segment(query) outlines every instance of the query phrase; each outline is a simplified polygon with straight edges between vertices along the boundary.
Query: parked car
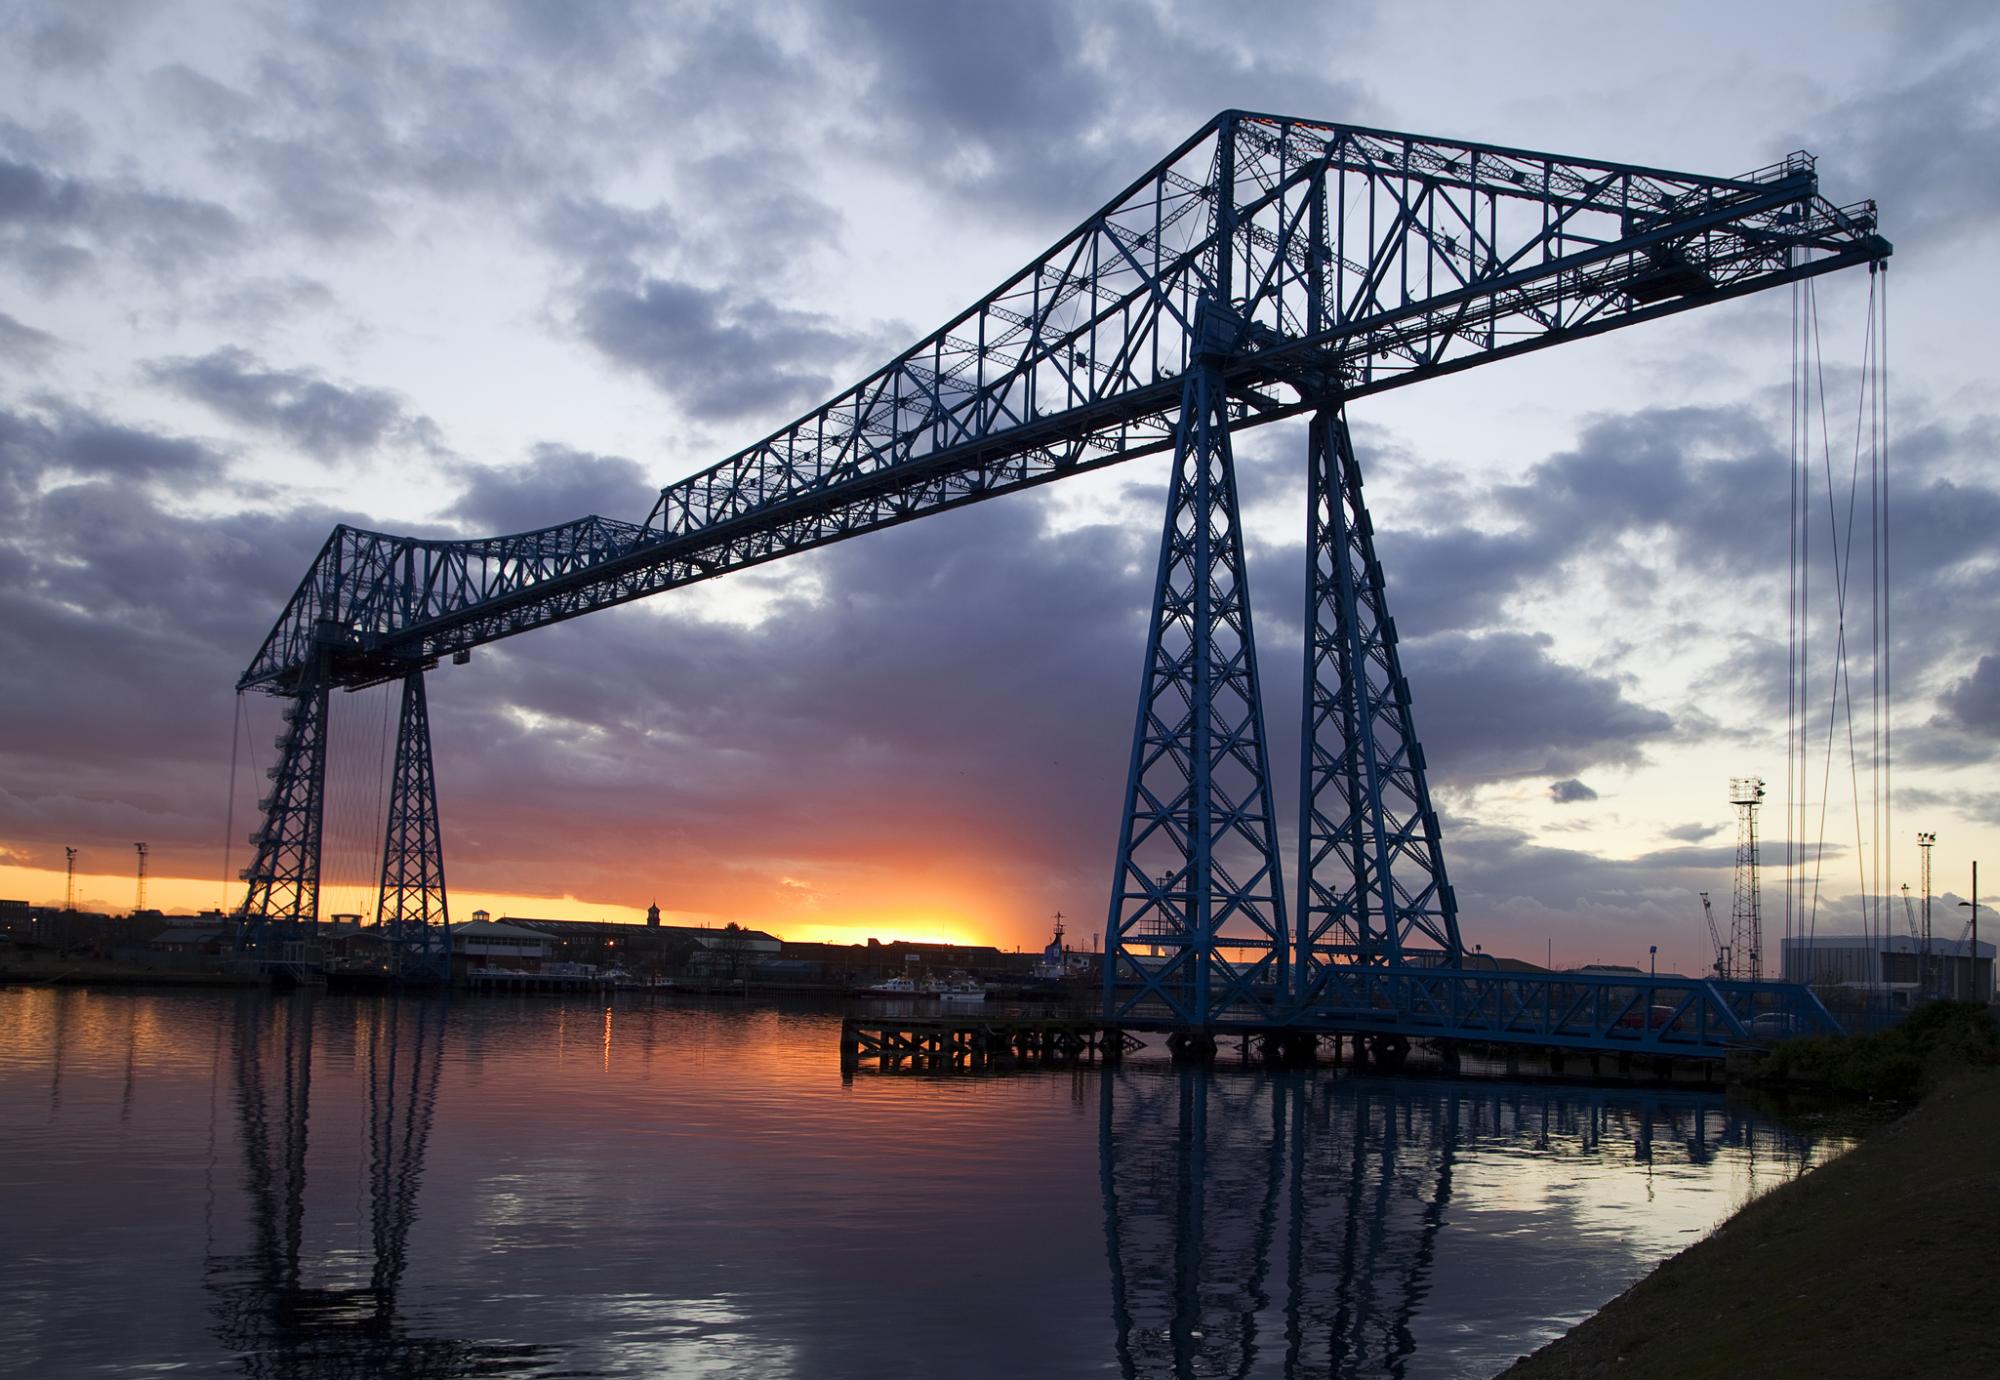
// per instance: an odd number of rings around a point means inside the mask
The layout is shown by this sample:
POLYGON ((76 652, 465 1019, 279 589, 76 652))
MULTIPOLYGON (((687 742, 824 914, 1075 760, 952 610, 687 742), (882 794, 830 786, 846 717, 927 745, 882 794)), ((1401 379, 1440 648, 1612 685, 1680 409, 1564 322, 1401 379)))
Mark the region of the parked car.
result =
POLYGON ((1752 1036, 1760 1038, 1784 1038, 1804 1033, 1804 1023, 1798 1016, 1783 1012, 1765 1012, 1754 1015, 1746 1025, 1746 1029, 1752 1036))

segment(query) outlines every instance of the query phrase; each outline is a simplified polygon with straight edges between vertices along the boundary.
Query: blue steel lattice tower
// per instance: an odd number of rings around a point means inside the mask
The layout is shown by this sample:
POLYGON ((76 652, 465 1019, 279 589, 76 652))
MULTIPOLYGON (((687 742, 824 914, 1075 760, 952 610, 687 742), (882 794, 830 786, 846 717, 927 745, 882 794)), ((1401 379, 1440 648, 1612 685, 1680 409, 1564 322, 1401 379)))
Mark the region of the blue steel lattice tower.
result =
POLYGON ((419 668, 405 674, 394 774, 387 820, 377 916, 392 946, 398 975, 408 979, 442 979, 448 966, 449 940, 447 899, 423 671, 419 668))
POLYGON ((1445 874, 1438 821, 1429 797, 1423 752, 1414 730, 1408 683, 1402 672, 1395 625, 1387 611, 1383 577, 1344 413, 1327 407, 1312 418, 1309 456, 1308 605, 1302 745, 1297 980, 1302 1005, 1318 997, 1335 965, 1399 966, 1409 961, 1457 967, 1462 954, 1454 895, 1445 874))
MULTIPOLYGON (((1185 382, 1108 923, 1104 982, 1111 1015, 1142 1015, 1198 1030, 1220 1020, 1268 1019, 1288 1000, 1287 930, 1228 420, 1228 401, 1219 371, 1198 362, 1185 382)), ((1204 312, 1199 321, 1214 329, 1220 314, 1204 312)))
POLYGON ((263 964, 309 960, 307 950, 317 923, 330 688, 324 658, 316 655, 306 661, 284 713, 285 729, 277 738, 278 761, 268 770, 273 789, 261 802, 265 824, 249 837, 256 854, 241 876, 248 884, 238 932, 238 951, 263 964))

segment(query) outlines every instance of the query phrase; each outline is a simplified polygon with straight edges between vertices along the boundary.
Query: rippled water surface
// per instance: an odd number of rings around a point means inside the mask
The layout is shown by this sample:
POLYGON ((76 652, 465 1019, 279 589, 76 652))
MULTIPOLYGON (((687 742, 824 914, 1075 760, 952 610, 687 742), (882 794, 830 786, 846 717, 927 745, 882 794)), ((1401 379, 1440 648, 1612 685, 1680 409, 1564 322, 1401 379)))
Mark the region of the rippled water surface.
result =
POLYGON ((1747 1117, 1706 1096, 1233 1068, 1187 1072, 1141 1055, 1116 1068, 1046 1069, 976 1077, 840 1072, 835 1010, 484 998, 444 1002, 301 995, 97 992, 44 988, 0 991, 0 1231, 8 1261, 0 1305, 0 1372, 10 1375, 1055 1377, 1092 1375, 1483 1376, 1562 1331, 1757 1194, 1844 1148, 1747 1117))

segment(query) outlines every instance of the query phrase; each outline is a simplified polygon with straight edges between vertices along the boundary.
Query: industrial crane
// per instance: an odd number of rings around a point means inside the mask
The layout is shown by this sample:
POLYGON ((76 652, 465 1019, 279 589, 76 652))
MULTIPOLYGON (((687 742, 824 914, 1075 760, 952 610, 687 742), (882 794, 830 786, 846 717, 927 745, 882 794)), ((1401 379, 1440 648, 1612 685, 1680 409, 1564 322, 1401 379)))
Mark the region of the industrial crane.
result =
POLYGON ((1725 979, 1729 977, 1729 948, 1723 941, 1714 918, 1709 893, 1704 891, 1699 894, 1715 954, 1714 971, 1716 977, 1725 979))

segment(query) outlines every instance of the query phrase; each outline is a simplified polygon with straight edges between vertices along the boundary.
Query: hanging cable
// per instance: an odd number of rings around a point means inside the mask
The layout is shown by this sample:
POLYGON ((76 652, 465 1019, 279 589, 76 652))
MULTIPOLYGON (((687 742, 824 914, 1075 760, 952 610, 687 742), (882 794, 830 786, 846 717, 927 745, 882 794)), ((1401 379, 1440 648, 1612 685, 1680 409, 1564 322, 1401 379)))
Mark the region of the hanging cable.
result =
POLYGON ((385 689, 383 699, 381 745, 377 766, 377 801, 372 837, 380 842, 384 852, 378 862, 375 892, 375 915, 379 924, 383 899, 382 874, 387 865, 387 839, 386 834, 389 782, 392 769, 389 764, 391 751, 400 747, 400 716, 398 716, 397 731, 392 740, 389 727, 391 704, 400 702, 400 691, 385 689))
POLYGON ((231 876, 229 865, 234 831, 234 803, 238 781, 238 764, 244 714, 242 690, 236 692, 232 724, 231 749, 222 855, 221 894, 219 909, 227 913, 231 876))
POLYGON ((1888 273, 1886 261, 1878 266, 1880 289, 1877 307, 1880 317, 1876 376, 1878 405, 1881 488, 1882 561, 1880 574, 1882 593, 1881 693, 1882 697, 1882 784, 1881 805, 1885 860, 1890 863, 1892 880, 1894 851, 1892 755, 1893 699, 1891 675, 1892 643, 1891 564, 1889 534, 1889 424, 1888 273))
POLYGON ((1864 436, 1870 449, 1871 613, 1880 613, 1879 485, 1880 481, 1877 370, 1877 294, 1871 278, 1863 346, 1845 529, 1841 524, 1832 472, 1823 351, 1815 291, 1807 290, 1809 386, 1816 384, 1836 600, 1836 638, 1827 735, 1823 760, 1819 826, 1815 836, 1812 903, 1805 922, 1814 933, 1822 881, 1834 740, 1844 708, 1850 771, 1850 806, 1854 818, 1857 876, 1865 936, 1879 938, 1883 922, 1878 896, 1882 854, 1879 763, 1881 750, 1879 618, 1871 617, 1871 805, 1869 816, 1872 839, 1864 832, 1859 794, 1859 752, 1855 742, 1851 663, 1847 641, 1847 594, 1855 560, 1853 529, 1859 514, 1858 493, 1864 436))
MULTIPOLYGON (((1790 584, 1784 608, 1784 633, 1786 637, 1786 669, 1784 673, 1784 939, 1795 938, 1792 899, 1800 881, 1800 868, 1794 864, 1794 843, 1804 839, 1804 775, 1798 689, 1802 676, 1800 639, 1798 635, 1798 602, 1801 593, 1798 578, 1798 496, 1800 456, 1798 392, 1802 375, 1798 361, 1798 334, 1804 282, 1795 277, 1792 281, 1792 371, 1786 380, 1786 397, 1793 411, 1786 443, 1786 500, 1792 509, 1786 533, 1790 539, 1790 584)), ((1794 261, 1799 250, 1789 250, 1794 261)))
MULTIPOLYGON (((1795 277, 1792 281, 1792 370, 1783 383, 1792 414, 1784 442, 1784 497, 1791 507, 1786 517, 1786 539, 1792 546, 1786 557, 1786 575, 1791 582, 1784 598, 1784 945, 1792 943, 1792 894, 1799 882, 1792 861, 1792 841, 1798 832, 1792 828, 1796 806, 1793 738, 1798 734, 1798 294, 1801 285, 1795 277)), ((1786 260, 1790 265, 1799 253, 1788 249, 1786 260)), ((1787 948, 1780 948, 1780 961, 1787 948)))

